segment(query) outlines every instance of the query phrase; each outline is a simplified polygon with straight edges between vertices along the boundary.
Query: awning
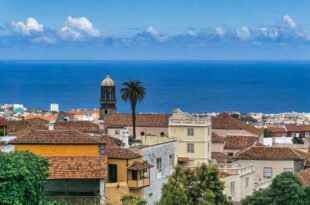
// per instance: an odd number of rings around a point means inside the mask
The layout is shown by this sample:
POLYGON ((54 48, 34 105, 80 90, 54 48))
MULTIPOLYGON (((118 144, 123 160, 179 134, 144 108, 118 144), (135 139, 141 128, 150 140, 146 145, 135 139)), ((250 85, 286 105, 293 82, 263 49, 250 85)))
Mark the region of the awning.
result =
POLYGON ((127 168, 129 170, 140 170, 147 169, 152 167, 154 166, 147 163, 143 163, 138 161, 135 161, 132 165, 127 168))

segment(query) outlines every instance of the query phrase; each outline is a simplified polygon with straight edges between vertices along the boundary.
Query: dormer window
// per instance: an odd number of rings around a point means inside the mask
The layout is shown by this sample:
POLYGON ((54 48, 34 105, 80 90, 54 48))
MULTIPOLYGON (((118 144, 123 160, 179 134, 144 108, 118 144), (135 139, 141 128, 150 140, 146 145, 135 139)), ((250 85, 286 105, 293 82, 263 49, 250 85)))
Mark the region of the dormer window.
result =
POLYGON ((101 156, 105 154, 105 145, 99 145, 99 155, 101 156))

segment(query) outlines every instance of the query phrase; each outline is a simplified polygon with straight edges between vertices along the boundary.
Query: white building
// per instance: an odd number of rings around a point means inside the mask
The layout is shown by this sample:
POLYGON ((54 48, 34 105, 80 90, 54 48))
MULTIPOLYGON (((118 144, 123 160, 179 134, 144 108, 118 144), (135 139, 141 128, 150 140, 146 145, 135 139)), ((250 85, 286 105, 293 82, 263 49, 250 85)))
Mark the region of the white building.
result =
POLYGON ((50 111, 53 112, 57 112, 58 114, 59 110, 59 104, 50 104, 50 111))

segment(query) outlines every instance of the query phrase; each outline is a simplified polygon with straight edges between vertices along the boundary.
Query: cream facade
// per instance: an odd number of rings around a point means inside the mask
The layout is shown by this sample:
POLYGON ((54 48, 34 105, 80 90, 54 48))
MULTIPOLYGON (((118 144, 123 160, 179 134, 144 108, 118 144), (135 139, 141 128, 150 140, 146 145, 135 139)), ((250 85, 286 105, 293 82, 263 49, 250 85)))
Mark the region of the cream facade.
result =
POLYGON ((173 139, 177 141, 177 154, 178 162, 187 167, 194 167, 201 163, 208 163, 211 159, 211 121, 210 117, 206 116, 191 115, 183 112, 177 108, 173 113, 169 120, 168 136, 173 139))
POLYGON ((255 189, 255 166, 253 165, 243 165, 235 164, 229 165, 231 164, 225 165, 227 164, 223 165, 219 165, 219 169, 227 174, 226 176, 221 178, 222 182, 223 180, 225 184, 224 192, 230 200, 236 203, 240 203, 240 201, 253 193, 255 189))
POLYGON ((249 164, 254 164, 256 168, 256 183, 259 183, 267 179, 272 178, 280 174, 285 171, 291 171, 295 173, 299 172, 302 168, 300 170, 300 165, 302 165, 302 161, 286 160, 238 160, 237 163, 240 164, 244 165, 249 164))

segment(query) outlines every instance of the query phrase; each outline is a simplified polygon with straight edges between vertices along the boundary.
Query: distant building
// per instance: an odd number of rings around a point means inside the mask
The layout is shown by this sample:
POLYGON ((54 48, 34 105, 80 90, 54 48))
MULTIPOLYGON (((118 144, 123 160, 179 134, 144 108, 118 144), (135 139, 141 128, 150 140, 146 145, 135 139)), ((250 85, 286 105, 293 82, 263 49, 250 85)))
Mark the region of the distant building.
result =
POLYGON ((2 136, 6 136, 7 134, 7 123, 5 119, 6 118, 0 117, 0 138, 2 136))
POLYGON ((169 120, 169 137, 177 141, 177 152, 178 162, 184 166, 189 167, 194 167, 201 163, 206 163, 208 164, 211 159, 211 121, 210 117, 206 116, 196 116, 185 113, 178 109, 175 109, 173 113, 169 120))
POLYGON ((115 94, 116 96, 115 90, 116 86, 115 82, 111 79, 109 74, 107 74, 105 79, 101 82, 101 86, 100 105, 100 119, 102 120, 108 115, 116 112, 116 99, 115 94))
POLYGON ((58 114, 59 110, 59 104, 50 104, 50 111, 53 112, 57 112, 58 114))
POLYGON ((306 153, 292 148, 286 147, 273 147, 257 146, 253 146, 238 153, 233 159, 237 160, 236 163, 246 165, 250 164, 254 164, 256 168, 256 176, 257 182, 268 179, 273 178, 279 174, 285 171, 290 171, 294 173, 297 173, 305 168, 306 162, 310 159, 310 155, 306 153))
POLYGON ((48 179, 44 189, 51 198, 68 201, 68 203, 85 205, 92 204, 104 204, 105 200, 105 184, 107 176, 107 157, 105 153, 105 144, 86 136, 82 133, 77 131, 29 131, 8 143, 14 145, 16 151, 29 151, 41 156, 46 157, 50 163, 48 179))
MULTIPOLYGON (((170 115, 166 114, 136 114, 136 137, 139 139, 146 135, 161 136, 168 136, 168 124, 170 115)), ((104 127, 109 136, 120 139, 122 138, 122 132, 124 129, 128 130, 129 137, 133 135, 132 122, 132 115, 124 113, 115 113, 110 115, 106 116, 104 123, 104 127)))

